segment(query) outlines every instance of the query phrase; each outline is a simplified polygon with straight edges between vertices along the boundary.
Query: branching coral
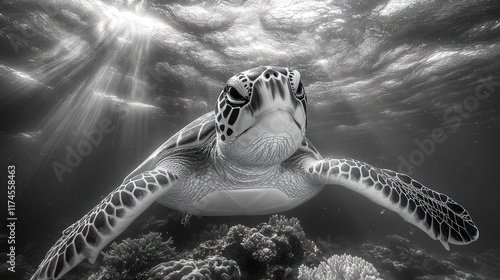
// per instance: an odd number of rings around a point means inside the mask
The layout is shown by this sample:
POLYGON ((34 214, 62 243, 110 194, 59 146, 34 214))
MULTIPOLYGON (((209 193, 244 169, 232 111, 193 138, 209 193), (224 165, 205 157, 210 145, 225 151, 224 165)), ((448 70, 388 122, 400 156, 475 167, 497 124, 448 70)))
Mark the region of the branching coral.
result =
POLYGON ((255 232, 250 235, 243 238, 242 247, 246 250, 252 252, 252 256, 257 260, 261 262, 274 262, 276 258, 278 253, 276 247, 276 245, 271 238, 267 237, 263 235, 259 232, 255 232))
POLYGON ((303 251, 303 263, 310 265, 318 263, 318 256, 319 250, 313 241, 306 238, 306 235, 298 219, 293 217, 289 219, 284 216, 272 215, 268 223, 271 228, 274 228, 278 235, 285 236, 292 236, 297 238, 300 242, 300 246, 303 251))
POLYGON ((240 271, 236 262, 232 260, 228 260, 222 257, 215 256, 204 260, 186 260, 182 259, 178 261, 171 261, 159 264, 150 270, 149 275, 149 280, 182 280, 186 279, 207 280, 235 280, 240 279, 240 271))
POLYGON ((229 231, 229 227, 225 224, 220 224, 222 225, 209 225, 207 230, 203 231, 199 236, 201 240, 213 240, 220 239, 227 235, 229 231))
MULTIPOLYGON (((168 212, 168 214, 164 217, 159 219, 154 216, 150 216, 146 218, 142 227, 141 232, 146 233, 151 231, 156 232, 161 232, 165 233, 175 241, 176 247, 179 251, 189 250, 196 246, 201 242, 206 241, 210 234, 217 235, 216 230, 225 231, 223 226, 218 227, 214 226, 206 232, 207 224, 205 220, 194 217, 190 219, 188 223, 182 223, 186 215, 177 211, 168 212)), ((204 256, 200 259, 206 258, 204 256)))
POLYGON ((294 218, 289 219, 283 216, 274 215, 270 217, 269 222, 259 224, 256 228, 251 228, 241 225, 237 225, 233 226, 228 229, 224 226, 218 227, 212 227, 209 233, 214 237, 221 236, 223 237, 202 242, 200 245, 183 256, 187 258, 200 259, 215 255, 220 255, 236 261, 242 268, 242 278, 247 279, 278 279, 293 278, 298 272, 298 266, 303 263, 310 265, 316 265, 320 262, 317 256, 319 252, 313 241, 307 239, 298 219, 294 218))
POLYGON ((325 262, 321 262, 317 268, 309 268, 304 265, 299 266, 299 279, 302 280, 381 280, 377 271, 373 265, 361 258, 345 254, 341 255, 335 255, 331 257, 325 262))
POLYGON ((301 228, 300 222, 297 218, 291 217, 293 218, 287 218, 281 215, 274 215, 270 217, 270 218, 267 224, 277 232, 279 232, 283 234, 287 234, 294 235, 301 240, 306 239, 305 234, 302 227, 301 228))
POLYGON ((142 227, 143 230, 152 231, 158 231, 167 226, 169 222, 169 217, 171 216, 167 216, 167 218, 163 219, 159 219, 153 215, 151 215, 144 220, 144 223, 142 227))
POLYGON ((313 241, 306 238, 306 235, 297 218, 291 218, 289 219, 283 216, 274 215, 270 217, 269 222, 260 224, 257 228, 258 232, 269 239, 275 244, 276 250, 276 257, 275 261, 288 261, 305 263, 309 265, 317 264, 317 253, 319 252, 313 241))
POLYGON ((175 248, 171 247, 173 242, 170 238, 164 242, 160 233, 151 232, 136 239, 126 239, 119 243, 112 243, 110 251, 103 253, 104 257, 103 261, 104 265, 96 276, 92 277, 95 279, 145 279, 148 269, 161 262, 176 257, 175 248))

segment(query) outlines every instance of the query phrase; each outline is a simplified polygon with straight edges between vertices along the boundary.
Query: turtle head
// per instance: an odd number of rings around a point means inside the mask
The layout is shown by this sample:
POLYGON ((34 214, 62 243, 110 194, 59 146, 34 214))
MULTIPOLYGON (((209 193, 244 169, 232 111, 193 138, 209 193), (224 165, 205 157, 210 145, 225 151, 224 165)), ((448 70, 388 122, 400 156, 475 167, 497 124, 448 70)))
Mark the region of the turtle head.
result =
POLYGON ((230 78, 220 94, 216 106, 216 123, 218 150, 224 156, 245 165, 255 165, 260 166, 273 165, 286 159, 295 153, 303 140, 306 128, 306 111, 307 101, 304 87, 301 80, 301 76, 298 71, 285 68, 268 66, 251 69, 240 73, 230 78))

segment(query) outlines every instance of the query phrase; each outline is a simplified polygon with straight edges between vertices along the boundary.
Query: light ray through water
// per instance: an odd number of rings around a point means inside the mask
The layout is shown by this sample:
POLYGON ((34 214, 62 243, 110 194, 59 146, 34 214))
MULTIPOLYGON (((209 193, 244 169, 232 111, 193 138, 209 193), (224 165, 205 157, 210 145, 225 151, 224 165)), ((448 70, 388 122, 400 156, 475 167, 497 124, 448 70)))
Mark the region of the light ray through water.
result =
MULTIPOLYGON (((116 113, 113 108, 119 107, 121 112, 128 114, 126 127, 120 131, 129 137, 138 131, 145 121, 144 116, 152 111, 159 112, 161 108, 146 104, 148 100, 149 83, 145 67, 149 59, 151 38, 158 32, 162 32, 166 25, 148 13, 143 7, 143 1, 108 2, 95 0, 87 1, 55 1, 54 6, 59 11, 65 11, 65 15, 71 13, 79 23, 76 27, 67 25, 57 24, 58 14, 50 18, 53 22, 52 26, 57 26, 59 42, 51 48, 32 59, 38 66, 29 73, 11 72, 21 78, 15 85, 19 88, 13 93, 34 85, 44 85, 58 95, 59 103, 41 120, 39 130, 44 132, 42 146, 39 153, 43 155, 33 166, 37 170, 49 166, 57 153, 68 143, 75 143, 96 128, 102 120, 116 113), (70 139, 63 139, 63 135, 71 135, 70 139), (126 108, 134 107, 133 111, 126 108)), ((6 65, 1 67, 10 70, 6 65)))

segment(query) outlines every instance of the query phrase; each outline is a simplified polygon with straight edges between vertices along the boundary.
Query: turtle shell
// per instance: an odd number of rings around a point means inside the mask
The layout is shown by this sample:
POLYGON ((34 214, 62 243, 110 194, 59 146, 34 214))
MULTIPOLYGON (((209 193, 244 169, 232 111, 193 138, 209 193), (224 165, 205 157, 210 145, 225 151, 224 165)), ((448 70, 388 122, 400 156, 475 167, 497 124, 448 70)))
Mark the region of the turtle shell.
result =
POLYGON ((123 180, 126 181, 145 171, 152 170, 157 163, 163 158, 165 153, 175 149, 198 145, 206 141, 216 132, 215 125, 215 113, 212 111, 201 116, 180 130, 170 138, 157 149, 138 167, 123 180))

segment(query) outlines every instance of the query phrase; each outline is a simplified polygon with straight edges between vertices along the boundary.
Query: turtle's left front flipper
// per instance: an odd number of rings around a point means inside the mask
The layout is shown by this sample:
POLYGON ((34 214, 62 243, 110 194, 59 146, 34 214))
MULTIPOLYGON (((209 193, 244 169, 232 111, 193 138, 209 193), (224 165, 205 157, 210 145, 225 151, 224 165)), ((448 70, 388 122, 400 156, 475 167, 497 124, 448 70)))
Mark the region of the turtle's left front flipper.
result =
POLYGON ((146 171, 126 181, 112 192, 95 207, 78 221, 63 231, 63 235, 49 251, 30 280, 51 279, 58 279, 86 258, 93 263, 101 250, 124 230, 146 209, 155 201, 170 190, 178 179, 177 175, 163 169, 159 169, 151 171, 146 171))
POLYGON ((348 159, 324 159, 311 162, 306 171, 310 180, 316 183, 340 185, 359 193, 376 203, 399 214, 402 218, 418 227, 428 234, 431 238, 439 240, 448 251, 450 243, 460 245, 464 245, 476 240, 479 235, 478 229, 465 209, 446 195, 439 193, 428 188, 406 175, 385 169, 380 169, 359 161, 348 159))

